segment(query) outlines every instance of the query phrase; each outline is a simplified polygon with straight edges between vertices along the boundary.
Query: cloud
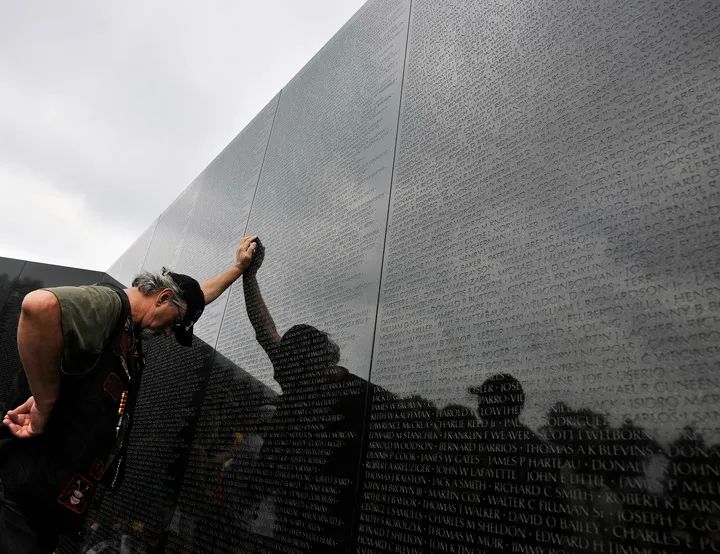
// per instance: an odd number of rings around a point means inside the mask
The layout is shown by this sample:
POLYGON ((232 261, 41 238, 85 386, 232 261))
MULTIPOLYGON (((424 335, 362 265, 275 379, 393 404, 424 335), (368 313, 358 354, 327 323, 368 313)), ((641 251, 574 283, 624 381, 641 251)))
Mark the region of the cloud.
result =
POLYGON ((70 193, 50 182, 17 168, 0 166, 0 183, 12 183, 13 186, 3 191, 3 199, 6 207, 0 220, 0 252, 3 256, 94 269, 103 269, 111 263, 116 253, 133 239, 132 232, 104 221, 89 209, 86 196, 81 193, 70 193), (73 259, 74 263, 67 264, 67 259, 73 259))
POLYGON ((200 5, 194 2, 170 1, 113 4, 70 0, 62 3, 12 3, 3 7, 0 29, 0 166, 4 168, 0 180, 4 206, 27 196, 28 182, 44 195, 34 196, 32 209, 47 214, 55 227, 47 228, 42 221, 34 221, 44 237, 51 234, 75 246, 61 251, 48 251, 35 233, 8 235, 4 224, 0 255, 26 257, 68 265, 104 269, 139 235, 302 67, 362 4, 360 0, 309 0, 299 3, 287 0, 258 4, 226 0, 200 5), (118 236, 129 237, 108 257, 86 255, 95 247, 75 241, 75 228, 52 216, 52 209, 42 198, 59 202, 82 202, 87 236, 111 236, 106 248, 116 248, 118 236))

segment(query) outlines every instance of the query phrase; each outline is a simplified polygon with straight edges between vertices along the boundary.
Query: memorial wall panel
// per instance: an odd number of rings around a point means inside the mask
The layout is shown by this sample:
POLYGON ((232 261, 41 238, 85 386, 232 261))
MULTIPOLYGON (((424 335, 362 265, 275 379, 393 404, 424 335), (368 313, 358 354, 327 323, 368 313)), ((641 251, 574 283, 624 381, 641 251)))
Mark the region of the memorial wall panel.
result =
POLYGON ((247 231, 261 237, 265 250, 264 262, 256 278, 247 277, 232 289, 217 345, 217 354, 197 431, 173 537, 169 551, 218 552, 348 552, 354 508, 362 425, 396 129, 409 4, 381 0, 367 3, 281 92, 271 137, 247 231))
POLYGON ((378 388, 372 399, 357 552, 720 552, 720 411, 720 333, 720 212, 718 123, 720 119, 720 4, 714 2, 592 3, 446 1, 413 1, 371 381, 378 388))
MULTIPOLYGON (((201 282, 234 265, 235 255, 240 239, 244 235, 277 108, 279 93, 215 159, 196 180, 200 190, 178 260, 173 267, 174 270, 193 276, 201 282)), ((195 330, 197 337, 214 347, 226 304, 227 292, 207 307, 195 330)))
POLYGON ((175 270, 184 244, 194 208, 202 186, 201 182, 197 177, 170 205, 159 217, 146 253, 142 266, 142 271, 160 271, 163 266, 171 270, 175 270))

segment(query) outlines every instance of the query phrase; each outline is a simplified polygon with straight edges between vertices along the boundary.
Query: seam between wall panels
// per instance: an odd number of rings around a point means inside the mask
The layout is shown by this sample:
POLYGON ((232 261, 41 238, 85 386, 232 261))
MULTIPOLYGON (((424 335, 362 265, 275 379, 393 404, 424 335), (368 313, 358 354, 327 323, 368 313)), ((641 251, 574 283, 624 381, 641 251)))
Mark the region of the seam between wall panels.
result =
POLYGON ((355 483, 355 498, 349 547, 349 553, 357 552, 357 542, 359 535, 359 516, 361 512, 362 494, 362 479, 364 472, 370 421, 370 412, 372 400, 372 374, 374 354, 380 304, 380 299, 387 241, 387 235, 389 226, 392 191, 395 174, 395 164, 397 156, 400 120, 403 101, 404 83, 408 60, 408 50, 413 0, 409 0, 403 68, 400 85, 400 98, 398 104, 395 140, 386 214, 386 223, 383 241, 376 305, 375 318, 371 342, 370 365, 367 379, 364 410, 361 429, 360 448, 360 454, 355 483))
POLYGON ((249 225, 250 218, 252 214, 252 210, 261 179, 267 154, 272 137, 276 118, 279 108, 282 95, 284 89, 281 89, 278 94, 277 102, 275 106, 275 111, 273 115, 273 119, 265 150, 263 156, 257 182, 255 188, 248 215, 244 232, 244 234, 246 233, 249 225))
MULTIPOLYGON (((197 407, 197 412, 190 426, 188 442, 188 456, 184 463, 179 465, 182 469, 182 475, 178 481, 176 492, 170 506, 169 514, 174 514, 177 509, 183 486, 189 460, 189 453, 194 442, 198 423, 204 403, 210 376, 214 366, 220 334, 224 324, 230 297, 234 286, 234 282, 224 293, 226 297, 222 315, 214 343, 212 347, 212 351, 206 366, 206 373, 198 390, 197 407)), ((253 205, 262 174, 266 157, 272 134, 282 92, 281 88, 276 104, 270 129, 253 195, 244 230, 243 236, 247 233, 253 205)), ((169 536, 167 530, 163 528, 158 551, 165 553, 169 536)))
MULTIPOLYGON (((263 156, 260 169, 253 194, 244 229, 243 235, 244 237, 247 233, 257 192, 261 179, 267 154, 273 133, 275 122, 283 90, 282 88, 278 94, 270 130, 263 156)), ((227 290, 226 300, 216 338, 213 347, 214 353, 216 352, 220 334, 224 323, 230 296, 235 286, 236 280, 227 290)))
POLYGON ((147 247, 144 254, 139 270, 141 272, 144 270, 147 259, 148 254, 155 236, 158 225, 162 214, 155 219, 150 239, 147 247))

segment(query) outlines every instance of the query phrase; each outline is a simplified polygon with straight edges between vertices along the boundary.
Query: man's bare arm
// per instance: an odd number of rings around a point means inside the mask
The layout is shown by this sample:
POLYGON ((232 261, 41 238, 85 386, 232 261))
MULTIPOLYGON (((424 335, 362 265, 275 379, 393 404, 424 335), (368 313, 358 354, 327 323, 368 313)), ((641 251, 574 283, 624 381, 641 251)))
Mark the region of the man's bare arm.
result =
POLYGON ((205 298, 205 304, 208 305, 216 299, 234 282, 244 273, 252 260, 254 251, 255 253, 257 236, 247 236, 242 238, 236 251, 235 265, 200 284, 205 298))
POLYGON ((26 438, 42 433, 48 418, 58 398, 60 379, 60 366, 64 343, 62 331, 60 304, 54 294, 45 290, 37 290, 30 293, 24 298, 18 325, 17 337, 20 360, 25 371, 32 395, 25 403, 6 414, 3 419, 3 424, 7 426, 13 434, 21 438, 26 438))
POLYGON ((264 260, 265 249, 261 242, 257 239, 255 255, 246 270, 243 277, 243 289, 247 313, 250 321, 255 331, 257 341, 268 354, 273 346, 280 342, 280 336, 270 313, 262 297, 256 275, 264 260))

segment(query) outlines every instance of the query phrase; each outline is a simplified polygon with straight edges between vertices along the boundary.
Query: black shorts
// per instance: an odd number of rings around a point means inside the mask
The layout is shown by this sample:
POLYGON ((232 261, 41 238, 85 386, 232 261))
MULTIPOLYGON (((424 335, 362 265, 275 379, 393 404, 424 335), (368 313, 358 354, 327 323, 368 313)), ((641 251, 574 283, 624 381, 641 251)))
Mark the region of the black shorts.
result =
POLYGON ((52 554, 57 546, 59 535, 47 522, 41 522, 28 516, 17 504, 4 495, 2 483, 0 483, 0 554, 16 554, 20 553, 35 554, 52 554))

